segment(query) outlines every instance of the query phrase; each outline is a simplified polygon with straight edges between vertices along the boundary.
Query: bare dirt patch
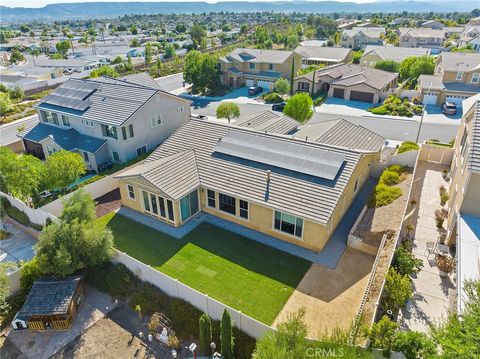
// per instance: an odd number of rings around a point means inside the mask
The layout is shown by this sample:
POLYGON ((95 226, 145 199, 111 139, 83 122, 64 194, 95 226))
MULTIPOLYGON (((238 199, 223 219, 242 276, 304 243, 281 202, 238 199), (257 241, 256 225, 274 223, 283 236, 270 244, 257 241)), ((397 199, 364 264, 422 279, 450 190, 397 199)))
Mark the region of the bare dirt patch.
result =
POLYGON ((303 307, 306 311, 305 321, 309 329, 309 336, 314 337, 321 333, 330 332, 336 328, 349 329, 355 319, 368 279, 375 257, 351 248, 347 248, 336 268, 332 270, 317 264, 312 265, 273 323, 274 326, 286 319, 288 314, 296 311, 303 307))
POLYGON ((121 207, 121 198, 120 191, 117 187, 117 189, 107 193, 102 196, 95 199, 96 203, 97 201, 96 212, 97 218, 101 217, 116 210, 121 207))

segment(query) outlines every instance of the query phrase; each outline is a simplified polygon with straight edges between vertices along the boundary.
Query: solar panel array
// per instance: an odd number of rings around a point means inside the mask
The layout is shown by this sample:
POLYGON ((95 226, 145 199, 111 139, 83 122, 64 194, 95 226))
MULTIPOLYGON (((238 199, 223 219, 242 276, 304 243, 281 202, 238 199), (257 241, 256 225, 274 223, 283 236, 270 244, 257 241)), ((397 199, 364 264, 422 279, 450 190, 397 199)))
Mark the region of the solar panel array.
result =
POLYGON ((213 151, 220 153, 273 166, 330 180, 334 180, 345 160, 345 155, 340 153, 310 146, 256 134, 245 133, 237 131, 231 131, 219 141, 213 151))
POLYGON ((81 111, 85 111, 90 105, 88 98, 98 87, 98 85, 80 81, 68 81, 45 98, 42 102, 53 105, 67 108, 81 111))

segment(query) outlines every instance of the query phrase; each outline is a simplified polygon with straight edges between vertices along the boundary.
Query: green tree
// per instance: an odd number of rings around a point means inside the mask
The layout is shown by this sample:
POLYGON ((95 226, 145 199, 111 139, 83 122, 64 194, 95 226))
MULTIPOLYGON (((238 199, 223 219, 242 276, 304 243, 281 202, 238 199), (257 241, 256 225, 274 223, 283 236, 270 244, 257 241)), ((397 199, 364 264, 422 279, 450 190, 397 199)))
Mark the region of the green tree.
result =
POLYGON ((0 170, 2 182, 5 190, 13 196, 21 200, 28 202, 33 195, 37 193, 42 183, 44 172, 44 168, 42 162, 37 158, 31 155, 26 154, 16 155, 9 148, 1 146, 0 149, 0 170))
POLYGON ((65 58, 67 55, 68 51, 70 47, 70 41, 68 40, 65 40, 57 42, 55 46, 58 52, 65 58))
POLYGON ((218 71, 218 60, 214 55, 208 54, 203 54, 196 50, 188 51, 187 57, 186 55, 183 74, 185 81, 192 84, 193 92, 206 92, 207 89, 214 92, 220 87, 220 75, 218 71))
POLYGON ((360 59, 363 55, 364 51, 363 50, 359 50, 354 52, 352 58, 352 63, 357 64, 359 64, 360 60, 360 59))
POLYGON ((45 163, 45 180, 48 188, 52 189, 63 188, 80 178, 86 171, 85 162, 80 154, 64 150, 62 150, 49 155, 45 163))
POLYGON ((8 92, 0 92, 0 112, 3 116, 5 118, 9 111, 10 112, 12 109, 12 102, 9 96, 8 92))
POLYGON ((79 190, 63 202, 64 210, 59 220, 45 227, 39 237, 36 247, 36 256, 41 274, 64 276, 70 275, 81 269, 96 266, 107 261, 114 255, 113 244, 113 236, 110 230, 100 224, 95 220, 94 207, 94 201, 89 194, 79 190))
POLYGON ((147 66, 151 63, 152 57, 152 53, 151 44, 148 42, 145 46, 145 65, 147 66))
POLYGON ((132 24, 130 28, 130 31, 132 35, 136 35, 138 34, 138 30, 136 26, 137 25, 132 24))
POLYGON ((133 38, 130 42, 129 46, 132 47, 140 47, 140 42, 137 38, 133 38))
POLYGON ((75 53, 73 42, 74 34, 70 33, 67 33, 66 35, 68 39, 68 40, 70 43, 70 47, 72 50, 72 54, 76 54, 75 53))
POLYGON ((398 69, 399 65, 395 62, 391 60, 381 60, 383 61, 379 61, 375 64, 375 68, 377 69, 386 71, 391 72, 398 72, 398 69))
POLYGON ((404 306, 407 300, 413 298, 413 292, 411 280, 408 275, 402 275, 398 273, 396 269, 391 267, 385 276, 385 287, 384 285, 385 294, 383 300, 383 305, 385 309, 390 309, 392 310, 404 306))
POLYGON ((9 303, 8 305, 7 299, 10 294, 9 287, 9 283, 8 270, 15 268, 14 263, 10 262, 1 262, 0 265, 0 317, 6 314, 10 308, 9 303))
POLYGON ((435 66, 435 58, 432 56, 424 56, 420 57, 409 57, 401 62, 398 69, 399 73, 400 79, 404 81, 408 79, 415 85, 419 76, 422 74, 430 75, 433 74, 435 66))
POLYGON ((403 353, 407 359, 415 359, 434 358, 437 354, 436 346, 432 339, 425 334, 420 332, 412 331, 398 331, 396 334, 392 344, 392 350, 403 353))
POLYGON ((24 93, 23 89, 17 84, 15 84, 14 87, 8 90, 9 95, 10 99, 18 101, 20 101, 23 99, 24 93))
POLYGON ((220 335, 221 351, 223 358, 228 359, 233 359, 233 353, 234 341, 232 327, 232 323, 230 315, 228 311, 225 308, 221 320, 220 331, 220 335))
POLYGON ((288 93, 290 89, 290 85, 288 80, 284 78, 279 78, 279 79, 275 81, 274 87, 274 91, 280 94, 286 94, 288 93))
POLYGON ((313 108, 312 110, 313 103, 311 98, 308 94, 304 93, 297 93, 288 100, 285 106, 283 113, 288 116, 296 120, 302 124, 308 121, 313 115, 313 108))
POLYGON ((0 42, 1 44, 5 44, 9 42, 8 41, 4 31, 0 31, 0 42))
POLYGON ((172 58, 176 56, 175 47, 171 44, 167 44, 165 47, 164 59, 167 59, 172 58))
POLYGON ((216 114, 217 118, 227 118, 229 124, 232 118, 238 118, 240 115, 240 109, 238 105, 236 103, 232 102, 223 102, 217 107, 216 114))
POLYGON ((205 312, 199 319, 199 343, 200 353, 205 354, 205 355, 209 353, 210 349, 210 344, 212 341, 212 335, 211 320, 207 313, 206 315, 205 312))
POLYGON ((17 47, 13 48, 11 53, 10 56, 9 62, 12 64, 17 64, 17 63, 25 60, 24 56, 23 55, 17 47))
POLYGON ((206 30, 203 26, 198 24, 194 24, 191 28, 189 32, 191 38, 193 42, 197 44, 197 45, 201 43, 202 38, 203 38, 207 35, 207 31, 206 30))
POLYGON ((480 357, 480 297, 480 280, 474 281, 466 281, 464 285, 465 305, 460 316, 453 314, 443 323, 438 326, 432 327, 432 336, 436 342, 441 348, 441 354, 436 358, 448 359, 459 358, 472 359, 480 357))
POLYGON ((41 54, 41 50, 37 47, 32 47, 28 52, 32 57, 33 62, 35 67, 36 67, 36 58, 41 54))
POLYGON ((412 253, 407 243, 409 242, 404 242, 395 252, 393 263, 393 267, 397 270, 400 275, 406 275, 411 276, 419 272, 423 266, 423 261, 420 259, 415 257, 412 253))
POLYGON ((392 322, 387 316, 383 316, 379 322, 373 324, 371 328, 366 330, 367 337, 371 342, 371 347, 384 350, 388 352, 392 349, 393 342, 395 338, 397 330, 399 329, 399 325, 395 322, 392 322))
POLYGON ((186 28, 185 24, 177 24, 175 28, 176 32, 180 34, 181 33, 182 33, 186 32, 186 28))
POLYGON ((91 71, 90 73, 90 77, 93 78, 99 77, 101 76, 105 76, 113 78, 118 77, 119 75, 117 71, 114 68, 107 65, 104 65, 100 67, 91 71))

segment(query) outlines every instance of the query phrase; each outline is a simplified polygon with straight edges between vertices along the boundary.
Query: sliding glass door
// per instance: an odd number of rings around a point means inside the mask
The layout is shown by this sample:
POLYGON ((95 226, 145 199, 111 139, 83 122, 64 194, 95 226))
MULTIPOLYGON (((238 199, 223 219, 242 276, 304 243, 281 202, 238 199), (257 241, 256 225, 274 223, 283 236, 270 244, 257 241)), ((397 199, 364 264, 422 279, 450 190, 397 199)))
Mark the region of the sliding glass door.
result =
POLYGON ((180 209, 182 222, 184 222, 199 211, 198 196, 197 190, 192 191, 192 192, 180 199, 180 209))

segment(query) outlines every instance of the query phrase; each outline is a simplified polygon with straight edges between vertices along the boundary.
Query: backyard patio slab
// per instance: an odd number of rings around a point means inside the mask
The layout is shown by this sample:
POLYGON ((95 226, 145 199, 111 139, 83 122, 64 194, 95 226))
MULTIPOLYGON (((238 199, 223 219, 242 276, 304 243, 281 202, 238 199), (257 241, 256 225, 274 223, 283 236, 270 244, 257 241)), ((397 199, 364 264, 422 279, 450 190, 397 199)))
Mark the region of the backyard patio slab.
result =
POLYGON ((6 253, 6 255, 0 262, 13 262, 17 263, 21 260, 24 261, 28 261, 33 258, 34 254, 34 247, 37 241, 30 235, 11 223, 7 222, 3 222, 7 230, 10 234, 10 238, 0 241, 0 250, 6 253))
POLYGON ((422 259, 424 266, 420 272, 413 278, 414 296, 401 311, 399 318, 399 322, 402 328, 424 332, 428 331, 431 324, 438 323, 449 315, 449 292, 455 289, 455 285, 450 278, 441 278, 435 263, 434 254, 427 258, 426 246, 427 242, 436 242, 439 234, 434 217, 435 210, 440 208, 439 195, 439 187, 443 185, 448 188, 448 185, 442 177, 442 170, 446 167, 438 164, 420 161, 417 166, 412 195, 417 201, 418 209, 412 223, 415 229, 413 248, 412 252, 418 258, 422 259))

